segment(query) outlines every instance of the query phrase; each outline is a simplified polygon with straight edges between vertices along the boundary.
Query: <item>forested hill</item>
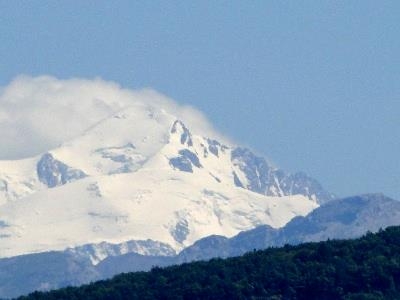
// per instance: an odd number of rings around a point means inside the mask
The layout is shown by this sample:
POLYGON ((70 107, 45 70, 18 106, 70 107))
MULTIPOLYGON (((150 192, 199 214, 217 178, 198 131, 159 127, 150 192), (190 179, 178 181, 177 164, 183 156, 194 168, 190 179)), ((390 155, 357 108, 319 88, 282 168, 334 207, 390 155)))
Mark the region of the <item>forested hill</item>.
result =
POLYGON ((360 239, 343 241, 331 241, 298 245, 252 252, 240 257, 225 259, 213 259, 207 262, 197 262, 164 268, 154 268, 149 272, 132 273, 119 275, 110 280, 102 281, 76 288, 66 288, 46 293, 36 292, 20 299, 169 299, 364 299, 400 299, 400 227, 390 227, 376 234, 368 234, 360 239))

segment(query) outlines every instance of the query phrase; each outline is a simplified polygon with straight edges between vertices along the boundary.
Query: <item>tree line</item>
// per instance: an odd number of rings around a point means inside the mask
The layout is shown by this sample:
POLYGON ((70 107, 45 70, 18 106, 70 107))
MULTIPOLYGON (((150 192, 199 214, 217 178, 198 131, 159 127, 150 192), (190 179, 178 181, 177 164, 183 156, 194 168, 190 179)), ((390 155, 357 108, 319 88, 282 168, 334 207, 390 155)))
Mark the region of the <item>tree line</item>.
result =
POLYGON ((18 299, 97 299, 111 300, 128 299, 268 299, 272 300, 285 299, 400 299, 400 227, 390 227, 375 234, 369 233, 361 238, 353 240, 333 240, 316 243, 307 243, 295 246, 287 245, 283 247, 251 252, 239 257, 188 263, 164 268, 154 267, 151 271, 121 274, 113 278, 78 287, 70 287, 48 292, 35 292, 18 299))

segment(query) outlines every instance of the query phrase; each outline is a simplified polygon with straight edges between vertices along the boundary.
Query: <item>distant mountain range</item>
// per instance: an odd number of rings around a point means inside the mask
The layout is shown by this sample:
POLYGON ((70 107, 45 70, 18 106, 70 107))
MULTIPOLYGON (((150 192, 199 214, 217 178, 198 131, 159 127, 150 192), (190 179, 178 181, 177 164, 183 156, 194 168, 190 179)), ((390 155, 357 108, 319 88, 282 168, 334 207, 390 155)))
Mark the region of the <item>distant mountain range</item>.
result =
POLYGON ((238 256, 252 250, 313 241, 318 241, 330 239, 344 239, 358 237, 369 231, 374 232, 392 225, 398 225, 400 218, 400 201, 394 200, 379 194, 370 194, 331 201, 319 207, 304 217, 296 217, 285 226, 279 229, 275 229, 267 225, 262 225, 250 230, 242 232, 231 238, 213 235, 202 239, 181 251, 178 255, 172 255, 173 251, 164 245, 164 252, 160 255, 159 250, 161 245, 156 244, 152 241, 130 242, 115 245, 104 243, 95 245, 91 244, 58 252, 49 252, 25 255, 10 258, 0 259, 0 297, 12 297, 28 293, 35 290, 44 290, 57 288, 69 285, 78 285, 101 279, 108 278, 118 273, 148 270, 155 266, 165 266, 198 260, 205 260, 215 257, 225 257, 238 256), (149 249, 154 246, 154 251, 143 255, 137 253, 139 248, 147 243, 144 248, 149 249))
POLYGON ((77 287, 69 287, 47 292, 35 292, 18 299, 22 300, 59 299, 94 299, 98 300, 121 299, 289 299, 303 300, 370 299, 400 299, 400 226, 392 226, 375 233, 369 233, 360 238, 345 240, 331 240, 314 243, 305 243, 249 252, 244 255, 236 257, 193 262, 166 267, 156 267, 148 272, 133 272, 120 274, 111 279, 103 280, 77 287))

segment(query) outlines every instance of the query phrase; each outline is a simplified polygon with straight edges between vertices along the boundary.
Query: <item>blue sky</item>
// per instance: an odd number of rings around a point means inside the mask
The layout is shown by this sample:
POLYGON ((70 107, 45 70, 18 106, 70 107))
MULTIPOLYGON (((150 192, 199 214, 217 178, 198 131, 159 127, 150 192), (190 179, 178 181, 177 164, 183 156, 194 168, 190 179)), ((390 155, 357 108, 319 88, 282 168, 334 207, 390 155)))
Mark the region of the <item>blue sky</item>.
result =
POLYGON ((117 82, 128 88, 152 87, 181 103, 193 105, 203 111, 219 130, 264 154, 278 165, 290 171, 302 170, 318 179, 324 186, 341 196, 370 192, 382 192, 400 200, 400 1, 189 1, 64 1, 2 1, 0 5, 0 85, 5 86, 19 74, 39 75, 48 74, 61 78, 81 77, 88 78, 99 77, 117 82))

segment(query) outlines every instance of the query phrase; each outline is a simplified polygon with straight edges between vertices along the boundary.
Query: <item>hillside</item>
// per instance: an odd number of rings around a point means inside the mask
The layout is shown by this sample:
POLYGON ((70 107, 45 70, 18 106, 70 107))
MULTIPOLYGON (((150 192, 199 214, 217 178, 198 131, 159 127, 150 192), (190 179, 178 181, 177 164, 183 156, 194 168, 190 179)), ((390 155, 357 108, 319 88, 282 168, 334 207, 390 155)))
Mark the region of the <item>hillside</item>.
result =
POLYGON ((143 272, 124 274, 115 277, 111 280, 101 281, 77 288, 66 288, 46 293, 36 292, 20 299, 162 299, 247 299, 251 298, 274 299, 398 299, 400 295, 400 227, 390 227, 375 234, 370 233, 363 237, 355 240, 337 240, 283 247, 251 252, 240 257, 225 259, 213 259, 207 262, 198 262, 163 268, 154 268, 148 273, 143 272))

